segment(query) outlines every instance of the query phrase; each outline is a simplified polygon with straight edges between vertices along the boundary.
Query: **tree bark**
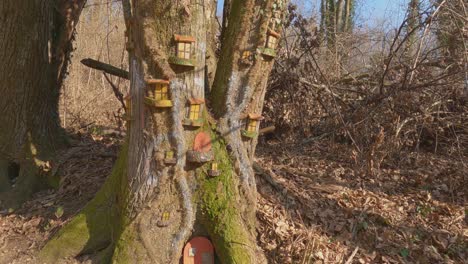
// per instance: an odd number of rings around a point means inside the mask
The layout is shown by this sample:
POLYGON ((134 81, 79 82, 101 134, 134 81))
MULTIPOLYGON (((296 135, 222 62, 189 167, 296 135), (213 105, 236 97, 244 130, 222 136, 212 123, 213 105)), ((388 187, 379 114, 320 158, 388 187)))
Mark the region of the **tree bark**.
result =
POLYGON ((26 199, 36 190, 44 186, 48 182, 43 180, 49 163, 53 159, 56 152, 65 145, 65 138, 59 124, 58 103, 62 82, 65 77, 69 55, 72 49, 73 29, 85 0, 66 1, 62 0, 53 1, 45 0, 30 1, 24 0, 5 0, 0 3, 0 68, 0 93, 4 96, 0 97, 0 108, 2 112, 0 119, 0 158, 0 171, 7 171, 6 167, 19 165, 19 175, 8 175, 8 173, 0 173, 0 199, 2 203, 0 207, 16 207, 26 199), (12 184, 12 178, 17 176, 16 183, 12 184))
MULTIPOLYGON (((205 98, 206 75, 211 70, 206 58, 207 48, 211 40, 207 31, 212 28, 214 0, 181 1, 176 4, 163 0, 142 0, 133 2, 123 1, 126 20, 130 63, 131 97, 131 114, 127 142, 123 148, 113 173, 93 201, 43 248, 40 255, 43 261, 53 263, 60 259, 101 250, 99 263, 179 263, 184 245, 193 236, 208 236, 216 249, 216 254, 223 263, 266 263, 266 258, 256 242, 256 185, 252 166, 257 139, 241 136, 248 115, 261 113, 268 77, 274 62, 271 51, 266 56, 264 50, 269 32, 280 32, 287 3, 280 1, 232 0, 228 5, 229 11, 223 39, 222 48, 210 94, 202 113, 201 127, 184 126, 191 98, 205 98), (171 108, 157 109, 147 104, 148 84, 149 79, 170 79, 170 92, 171 108), (195 39, 192 52, 194 67, 188 68, 169 63, 175 51, 174 34, 189 36, 195 39), (208 135, 209 143, 203 142, 202 149, 211 145, 212 161, 202 162, 192 159, 200 134, 208 135), (173 165, 167 165, 164 154, 173 150, 175 159, 173 165), (218 164, 219 177, 210 177, 210 169, 213 162, 218 164), (250 51, 247 65, 243 59, 246 51, 250 51), (160 225, 166 215, 171 217, 164 225, 160 225)), ((195 152, 202 157, 210 157, 210 152, 195 152)))

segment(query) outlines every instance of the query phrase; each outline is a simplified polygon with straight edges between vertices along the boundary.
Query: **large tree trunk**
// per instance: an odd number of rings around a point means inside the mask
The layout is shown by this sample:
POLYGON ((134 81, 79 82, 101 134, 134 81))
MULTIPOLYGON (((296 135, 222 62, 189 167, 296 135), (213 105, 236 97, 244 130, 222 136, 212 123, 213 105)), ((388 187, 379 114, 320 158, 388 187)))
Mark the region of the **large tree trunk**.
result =
POLYGON ((46 184, 49 179, 43 175, 47 170, 57 150, 64 146, 65 140, 59 124, 58 109, 58 103, 61 85, 66 73, 68 58, 71 51, 71 41, 73 37, 73 28, 79 16, 80 11, 85 1, 81 0, 73 1, 58 0, 54 2, 49 0, 1 0, 0 5, 0 78, 0 111, 0 195, 1 207, 15 207, 30 196, 33 192, 46 184))
POLYGON ((100 250, 99 263, 178 263, 185 243, 193 236, 208 236, 216 248, 216 254, 223 263, 265 263, 266 259, 256 243, 256 187, 252 164, 257 139, 244 137, 241 132, 247 114, 261 113, 269 73, 272 67, 274 50, 265 50, 267 32, 280 31, 286 5, 284 1, 232 0, 229 7, 229 18, 225 18, 222 48, 212 89, 206 89, 207 58, 212 26, 214 0, 198 0, 174 2, 159 0, 141 0, 132 2, 124 1, 130 62, 131 96, 131 120, 129 124, 129 135, 112 175, 92 202, 43 248, 40 255, 43 261, 54 263, 59 259, 100 250), (170 65, 167 59, 175 54, 174 34, 193 36, 196 40, 191 56, 196 60, 194 68, 170 65), (170 97, 173 108, 155 109, 148 104, 148 79, 170 79, 170 97), (201 127, 192 127, 184 125, 188 109, 188 101, 192 98, 204 98, 207 90, 211 90, 207 107, 203 110, 201 127), (165 164, 165 152, 175 151, 176 162, 172 165, 165 164), (216 177, 209 176, 211 162, 217 162, 220 175, 216 177), (209 145, 214 159, 209 162, 195 162, 193 157, 206 158, 210 156, 209 145), (200 132, 209 135, 207 140, 198 147, 200 132), (164 222, 165 212, 170 214, 170 221, 164 222), (205 149, 197 154, 193 150, 205 149))

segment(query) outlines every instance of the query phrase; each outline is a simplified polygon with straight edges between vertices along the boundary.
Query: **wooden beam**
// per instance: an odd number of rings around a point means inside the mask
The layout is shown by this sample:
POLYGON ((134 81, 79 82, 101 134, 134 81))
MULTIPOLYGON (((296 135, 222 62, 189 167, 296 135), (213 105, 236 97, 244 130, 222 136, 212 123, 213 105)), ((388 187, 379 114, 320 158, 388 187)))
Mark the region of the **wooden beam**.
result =
POLYGON ((86 66, 94 69, 102 71, 111 75, 112 75, 125 79, 129 80, 129 72, 111 65, 89 58, 81 60, 81 63, 86 66))

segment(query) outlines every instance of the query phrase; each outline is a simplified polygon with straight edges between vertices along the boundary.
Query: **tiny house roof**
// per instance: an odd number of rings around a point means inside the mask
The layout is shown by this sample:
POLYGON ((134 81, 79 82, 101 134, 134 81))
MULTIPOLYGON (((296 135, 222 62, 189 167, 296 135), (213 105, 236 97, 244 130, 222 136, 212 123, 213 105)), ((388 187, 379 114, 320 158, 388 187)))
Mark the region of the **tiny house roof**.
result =
POLYGON ((205 100, 201 98, 191 98, 190 97, 189 102, 191 105, 195 105, 204 104, 205 102, 205 100))
POLYGON ((149 79, 145 82, 147 82, 147 84, 169 84, 169 80, 157 79, 149 79))
POLYGON ((280 34, 270 29, 268 29, 268 34, 277 38, 280 38, 280 34))
POLYGON ((191 43, 189 42, 194 42, 197 40, 194 37, 190 36, 179 35, 175 34, 174 36, 174 40, 177 42, 186 42, 191 43))

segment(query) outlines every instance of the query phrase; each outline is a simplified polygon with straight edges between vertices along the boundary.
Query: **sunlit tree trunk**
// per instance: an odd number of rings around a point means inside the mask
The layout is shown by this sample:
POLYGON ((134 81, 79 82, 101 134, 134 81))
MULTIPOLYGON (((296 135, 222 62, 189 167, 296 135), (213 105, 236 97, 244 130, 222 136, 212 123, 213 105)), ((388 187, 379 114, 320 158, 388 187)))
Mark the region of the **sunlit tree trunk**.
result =
POLYGON ((46 185, 48 180, 46 176, 56 151, 64 146, 64 136, 59 124, 58 107, 60 88, 65 77, 69 56, 72 49, 71 43, 73 36, 73 30, 85 1, 81 0, 71 1, 59 0, 55 1, 43 0, 32 1, 26 0, 2 0, 0 4, 0 85, 0 112, 0 207, 16 207, 36 190, 46 185))
POLYGON ((252 164, 257 142, 258 126, 268 79, 275 56, 275 45, 266 46, 267 38, 274 36, 277 42, 285 14, 286 2, 277 0, 234 0, 229 2, 220 55, 211 89, 205 89, 209 66, 207 59, 210 37, 207 33, 212 26, 215 0, 180 1, 177 5, 164 0, 141 0, 124 3, 130 62, 131 100, 129 134, 113 173, 95 199, 51 240, 41 252, 41 259, 52 264, 62 258, 101 250, 99 263, 179 263, 183 247, 192 236, 208 236, 216 248, 216 254, 223 263, 266 263, 265 256, 256 244, 256 185, 252 164), (169 81, 169 102, 165 101, 166 108, 156 108, 151 87, 159 78, 169 81), (186 51, 188 42, 191 60, 176 58, 176 46, 186 51))

